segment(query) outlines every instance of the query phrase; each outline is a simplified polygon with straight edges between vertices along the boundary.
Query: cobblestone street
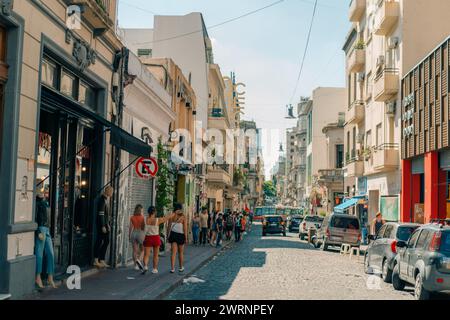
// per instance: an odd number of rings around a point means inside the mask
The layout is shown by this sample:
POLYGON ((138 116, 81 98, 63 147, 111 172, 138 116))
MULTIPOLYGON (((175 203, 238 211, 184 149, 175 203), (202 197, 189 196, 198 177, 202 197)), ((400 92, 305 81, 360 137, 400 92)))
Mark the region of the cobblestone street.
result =
POLYGON ((250 300, 269 299, 324 299, 413 300, 411 290, 404 292, 397 292, 393 290, 392 286, 381 282, 379 288, 376 281, 368 285, 369 276, 363 272, 363 259, 357 260, 350 260, 348 256, 340 256, 338 251, 323 252, 300 240, 296 234, 288 234, 288 237, 274 236, 261 237, 261 226, 256 224, 252 233, 247 235, 242 243, 233 246, 229 249, 222 252, 192 276, 184 281, 184 284, 171 293, 167 298, 179 300, 190 299, 246 299, 250 300))

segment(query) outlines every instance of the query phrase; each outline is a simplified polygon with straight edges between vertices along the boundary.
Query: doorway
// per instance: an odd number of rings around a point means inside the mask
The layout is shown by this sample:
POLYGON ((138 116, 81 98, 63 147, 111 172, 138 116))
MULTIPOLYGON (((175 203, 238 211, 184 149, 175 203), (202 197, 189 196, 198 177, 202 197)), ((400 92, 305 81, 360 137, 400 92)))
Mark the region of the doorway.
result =
POLYGON ((95 124, 91 121, 71 115, 61 110, 53 110, 46 108, 44 104, 41 108, 40 119, 38 152, 37 161, 37 191, 43 193, 50 206, 51 212, 51 234, 54 243, 56 275, 65 274, 67 267, 72 264, 78 265, 82 268, 90 265, 92 257, 94 203, 97 187, 95 176, 96 171, 101 170, 102 166, 94 166, 96 154, 94 150, 100 142, 96 138, 95 124))

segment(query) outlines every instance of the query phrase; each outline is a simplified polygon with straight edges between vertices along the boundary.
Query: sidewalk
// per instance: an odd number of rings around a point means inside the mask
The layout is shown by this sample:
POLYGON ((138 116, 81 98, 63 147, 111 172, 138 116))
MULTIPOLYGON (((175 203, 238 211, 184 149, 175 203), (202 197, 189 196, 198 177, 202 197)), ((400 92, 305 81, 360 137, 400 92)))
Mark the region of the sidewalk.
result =
POLYGON ((212 259, 223 250, 226 250, 233 246, 234 242, 224 242, 223 246, 220 248, 211 247, 209 244, 204 247, 197 247, 190 245, 186 246, 185 253, 185 272, 182 274, 178 273, 178 261, 176 264, 176 274, 170 274, 170 252, 167 252, 164 257, 160 257, 159 268, 159 274, 154 275, 149 271, 146 275, 142 275, 140 271, 134 270, 134 266, 125 268, 101 270, 81 279, 81 290, 68 290, 65 284, 56 289, 46 289, 41 292, 36 292, 30 296, 25 297, 25 299, 36 300, 157 300, 162 298, 169 292, 183 283, 183 280, 194 274, 200 268, 212 259))

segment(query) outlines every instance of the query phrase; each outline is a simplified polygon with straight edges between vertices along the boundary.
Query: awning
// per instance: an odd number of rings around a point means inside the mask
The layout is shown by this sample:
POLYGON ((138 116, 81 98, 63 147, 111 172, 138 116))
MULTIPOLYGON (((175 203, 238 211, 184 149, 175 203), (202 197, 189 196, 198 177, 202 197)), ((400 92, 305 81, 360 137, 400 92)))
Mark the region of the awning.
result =
POLYGON ((334 208, 334 212, 339 213, 344 213, 345 211, 346 210, 358 204, 361 199, 362 198, 352 198, 343 203, 339 205, 334 208))
POLYGON ((139 139, 124 130, 93 111, 79 105, 74 102, 62 97, 58 92, 43 86, 41 101, 48 107, 54 109, 61 109, 75 116, 85 117, 103 125, 105 127, 110 129, 111 135, 110 143, 115 146, 138 157, 150 157, 152 150, 151 146, 139 139))

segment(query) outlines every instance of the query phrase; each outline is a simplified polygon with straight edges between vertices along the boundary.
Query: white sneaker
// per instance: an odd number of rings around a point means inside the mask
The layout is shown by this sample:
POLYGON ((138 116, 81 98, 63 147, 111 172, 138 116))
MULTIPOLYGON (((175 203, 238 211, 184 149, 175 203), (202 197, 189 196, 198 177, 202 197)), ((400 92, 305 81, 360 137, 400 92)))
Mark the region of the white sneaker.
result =
POLYGON ((153 269, 152 272, 152 274, 158 274, 158 270, 157 269, 153 269))
POLYGON ((139 266, 136 264, 134 269, 138 271, 140 270, 139 266))
POLYGON ((173 273, 171 274, 175 273, 175 271, 173 268, 171 271, 170 269, 170 273, 173 273))
POLYGON ((180 274, 181 273, 185 271, 185 269, 186 268, 182 267, 180 268, 179 269, 180 274))

